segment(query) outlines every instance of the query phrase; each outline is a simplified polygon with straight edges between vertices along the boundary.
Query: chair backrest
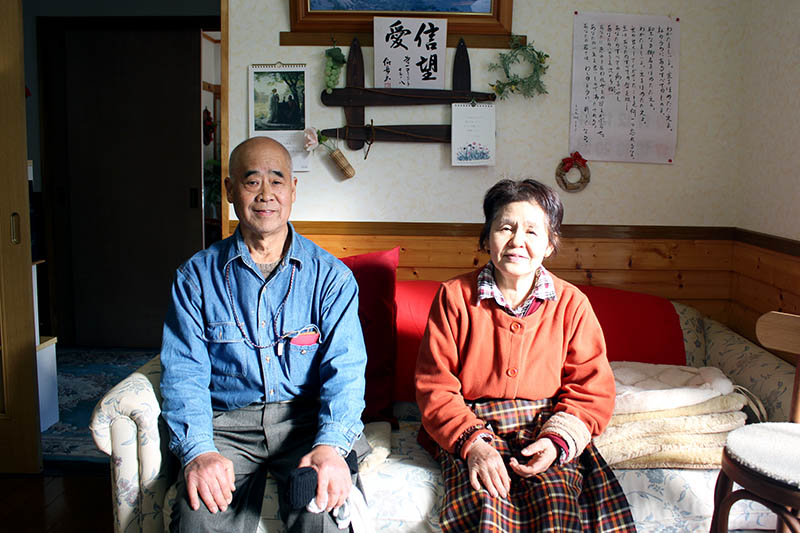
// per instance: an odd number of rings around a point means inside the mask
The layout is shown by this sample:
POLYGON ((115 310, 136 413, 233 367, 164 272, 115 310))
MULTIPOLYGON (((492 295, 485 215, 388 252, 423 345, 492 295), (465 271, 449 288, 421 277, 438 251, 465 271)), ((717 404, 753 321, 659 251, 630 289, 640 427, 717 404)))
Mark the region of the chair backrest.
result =
MULTIPOLYGON (((800 355, 800 316, 792 314, 772 311, 761 316, 756 323, 756 335, 760 343, 765 347, 769 349, 777 350, 795 355, 800 355)), ((795 361, 796 369, 790 414, 790 421, 800 424, 800 365, 795 361)))

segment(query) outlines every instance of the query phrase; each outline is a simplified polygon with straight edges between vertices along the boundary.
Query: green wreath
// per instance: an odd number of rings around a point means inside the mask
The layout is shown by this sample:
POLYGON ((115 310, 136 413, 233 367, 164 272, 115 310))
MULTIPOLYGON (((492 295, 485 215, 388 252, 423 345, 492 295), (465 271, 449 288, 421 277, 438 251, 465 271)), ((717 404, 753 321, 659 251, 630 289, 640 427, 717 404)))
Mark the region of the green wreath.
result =
POLYGON ((489 70, 503 70, 507 80, 503 81, 497 80, 491 87, 500 99, 505 99, 509 93, 519 93, 526 97, 531 98, 538 94, 548 94, 541 78, 549 67, 545 63, 549 55, 535 49, 532 43, 522 45, 518 36, 513 36, 511 43, 511 51, 499 54, 500 63, 493 63, 489 64, 489 70), (522 61, 532 64, 532 71, 525 79, 511 72, 511 66, 522 61))

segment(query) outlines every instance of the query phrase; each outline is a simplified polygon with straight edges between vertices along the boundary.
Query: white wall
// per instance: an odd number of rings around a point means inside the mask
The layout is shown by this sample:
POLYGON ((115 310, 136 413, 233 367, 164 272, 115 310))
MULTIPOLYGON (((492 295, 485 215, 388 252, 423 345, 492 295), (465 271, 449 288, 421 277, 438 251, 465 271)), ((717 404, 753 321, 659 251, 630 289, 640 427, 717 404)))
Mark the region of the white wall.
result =
MULTIPOLYGON (((790 171, 800 166, 800 156, 793 152, 796 136, 782 136, 783 131, 798 133, 797 88, 800 75, 796 23, 800 3, 790 0, 643 0, 540 2, 515 0, 512 32, 522 34, 551 56, 545 82, 550 94, 529 100, 516 94, 497 104, 497 167, 450 167, 449 143, 375 143, 365 161, 362 152, 344 150, 357 176, 344 182, 323 154, 315 155, 312 173, 298 173, 299 189, 293 220, 401 221, 408 222, 480 222, 482 193, 500 177, 534 177, 556 188, 553 171, 568 151, 573 15, 574 10, 667 15, 680 18, 681 44, 677 154, 673 165, 590 162, 591 183, 582 193, 562 193, 566 224, 735 226, 800 240, 800 228, 787 213, 798 200, 798 181, 790 171), (771 177, 762 181, 759 175, 766 164, 771 177), (777 121, 784 131, 771 127, 777 121)), ((281 0, 230 0, 229 98, 231 148, 247 137, 247 66, 252 63, 303 62, 308 64, 310 124, 320 129, 345 125, 342 108, 327 108, 320 103, 324 47, 279 47, 279 31, 289 31, 288 2, 281 0)), ((382 124, 449 123, 449 106, 366 108, 366 120, 382 124)), ((488 64, 497 60, 498 50, 471 49, 472 90, 487 91, 498 74, 488 72, 488 64)), ((365 64, 372 65, 372 47, 363 48, 365 64)), ((447 76, 451 75, 453 49, 448 49, 447 76)), ((366 86, 373 86, 371 69, 367 68, 366 86)))
POLYGON ((800 239, 800 128, 800 2, 794 0, 749 2, 745 17, 748 46, 740 60, 732 59, 730 69, 745 71, 743 124, 744 136, 738 148, 742 165, 739 174, 738 207, 737 220, 740 227, 794 239, 800 239))

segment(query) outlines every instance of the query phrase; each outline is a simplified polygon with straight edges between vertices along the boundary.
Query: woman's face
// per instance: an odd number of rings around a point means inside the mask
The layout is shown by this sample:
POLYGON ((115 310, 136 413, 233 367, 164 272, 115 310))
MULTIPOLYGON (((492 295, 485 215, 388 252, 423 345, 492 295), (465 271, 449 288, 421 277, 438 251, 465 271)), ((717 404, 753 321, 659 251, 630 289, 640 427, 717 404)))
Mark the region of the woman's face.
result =
POLYGON ((550 243, 547 216, 540 206, 533 202, 521 201, 508 204, 499 210, 492 224, 488 241, 490 257, 500 278, 511 283, 527 277, 532 279, 543 260, 554 251, 550 243))

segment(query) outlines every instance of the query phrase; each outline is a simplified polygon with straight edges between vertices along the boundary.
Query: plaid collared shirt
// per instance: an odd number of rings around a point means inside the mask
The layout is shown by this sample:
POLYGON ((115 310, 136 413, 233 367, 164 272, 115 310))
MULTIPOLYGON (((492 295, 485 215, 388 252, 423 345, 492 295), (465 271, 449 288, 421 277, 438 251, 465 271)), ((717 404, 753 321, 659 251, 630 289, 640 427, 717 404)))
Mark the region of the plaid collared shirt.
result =
POLYGON ((536 299, 545 300, 556 300, 557 296, 551 275, 546 270, 543 266, 540 266, 533 291, 529 295, 523 303, 514 310, 510 307, 502 294, 495 281, 493 264, 490 261, 481 271, 478 276, 477 284, 478 296, 478 301, 492 298, 504 310, 512 316, 523 317, 527 315, 533 303, 536 299))

